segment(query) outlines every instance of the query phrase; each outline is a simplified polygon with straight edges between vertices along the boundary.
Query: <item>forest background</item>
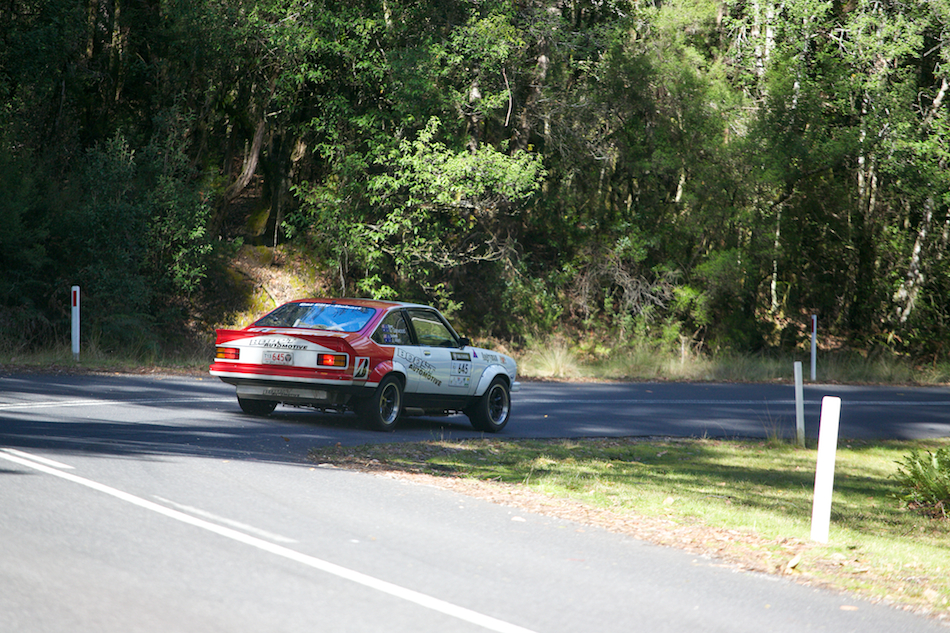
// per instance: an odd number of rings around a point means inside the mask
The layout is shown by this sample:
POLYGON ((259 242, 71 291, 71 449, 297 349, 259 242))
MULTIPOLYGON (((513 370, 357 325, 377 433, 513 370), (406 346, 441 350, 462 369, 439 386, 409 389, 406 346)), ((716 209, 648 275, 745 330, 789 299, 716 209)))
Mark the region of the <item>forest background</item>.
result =
POLYGON ((863 352, 881 349, 926 363, 945 359, 950 341, 950 187, 947 89, 950 54, 950 0, 380 0, 1 0, 0 19, 0 348, 29 351, 69 340, 69 286, 83 288, 84 328, 102 349, 144 349, 153 354, 213 342, 213 329, 242 309, 240 285, 229 266, 241 249, 264 248, 314 264, 328 293, 432 302, 447 311, 466 333, 520 344, 559 332, 603 350, 634 343, 708 353, 793 349, 807 344, 811 315, 817 315, 828 341, 863 352))

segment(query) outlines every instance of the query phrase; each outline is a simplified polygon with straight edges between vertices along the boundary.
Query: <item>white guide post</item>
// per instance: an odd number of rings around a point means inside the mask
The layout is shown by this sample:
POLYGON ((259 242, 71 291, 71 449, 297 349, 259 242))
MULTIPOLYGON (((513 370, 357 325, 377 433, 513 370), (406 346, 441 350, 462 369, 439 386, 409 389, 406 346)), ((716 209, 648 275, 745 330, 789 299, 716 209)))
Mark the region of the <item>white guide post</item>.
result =
POLYGON ((810 377, 812 382, 816 382, 816 375, 817 339, 817 315, 812 315, 811 352, 811 372, 810 377))
POLYGON ((829 538, 831 506, 834 481, 834 473, 841 403, 840 397, 826 396, 822 400, 820 420, 819 437, 811 530, 811 539, 821 543, 827 543, 829 538))
POLYGON ((71 313, 72 351, 74 360, 78 362, 80 349, 80 286, 72 286, 71 291, 71 313))
POLYGON ((803 384, 802 365, 801 361, 795 361, 794 366, 795 393, 796 411, 796 432, 798 445, 803 448, 805 447, 804 412, 803 401, 803 384))

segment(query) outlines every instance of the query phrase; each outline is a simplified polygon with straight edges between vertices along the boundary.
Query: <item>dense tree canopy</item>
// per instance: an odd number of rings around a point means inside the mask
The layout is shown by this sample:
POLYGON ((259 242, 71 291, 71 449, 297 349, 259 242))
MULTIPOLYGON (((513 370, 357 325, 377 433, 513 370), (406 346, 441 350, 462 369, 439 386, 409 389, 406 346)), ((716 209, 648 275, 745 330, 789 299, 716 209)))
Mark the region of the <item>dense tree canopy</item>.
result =
POLYGON ((11 345, 42 345, 62 335, 68 286, 81 284, 99 336, 110 345, 154 340, 190 320, 215 281, 214 268, 241 241, 298 248, 323 265, 339 293, 431 301, 460 314, 472 332, 517 338, 560 327, 745 350, 794 345, 810 313, 843 339, 859 345, 888 344, 917 356, 942 354, 950 338, 950 196, 948 95, 950 0, 353 0, 5 0, 0 8, 0 335, 11 345))

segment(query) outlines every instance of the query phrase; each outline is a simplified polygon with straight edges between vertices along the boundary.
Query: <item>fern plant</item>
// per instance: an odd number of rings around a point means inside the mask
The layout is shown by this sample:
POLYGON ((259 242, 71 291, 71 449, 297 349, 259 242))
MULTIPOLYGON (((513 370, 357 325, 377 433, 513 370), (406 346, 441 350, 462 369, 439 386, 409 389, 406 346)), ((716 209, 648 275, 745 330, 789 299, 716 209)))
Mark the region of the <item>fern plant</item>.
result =
POLYGON ((895 477, 902 489, 900 498, 907 502, 909 507, 920 510, 935 517, 947 518, 947 507, 950 503, 950 447, 943 447, 934 453, 927 451, 925 455, 916 450, 899 462, 895 477))

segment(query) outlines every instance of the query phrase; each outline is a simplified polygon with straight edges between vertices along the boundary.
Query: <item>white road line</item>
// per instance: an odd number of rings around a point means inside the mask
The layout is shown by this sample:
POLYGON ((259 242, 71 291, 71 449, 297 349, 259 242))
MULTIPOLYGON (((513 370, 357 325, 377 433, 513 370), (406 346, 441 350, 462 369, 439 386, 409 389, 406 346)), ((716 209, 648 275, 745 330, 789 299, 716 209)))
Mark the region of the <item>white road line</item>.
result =
POLYGON ((258 536, 275 542, 291 544, 297 542, 296 540, 269 532, 237 521, 218 516, 212 513, 190 506, 177 503, 156 495, 154 498, 166 505, 174 507, 182 511, 193 515, 202 517, 220 524, 228 525, 234 528, 250 534, 254 534, 258 536))
POLYGON ((224 526, 206 521, 94 481, 7 453, 0 452, 0 458, 89 488, 142 508, 267 552, 412 603, 498 633, 533 633, 531 630, 458 606, 422 593, 307 555, 224 526))
POLYGON ((145 399, 117 400, 97 399, 63 400, 17 403, 0 403, 0 411, 8 410, 70 407, 114 405, 159 404, 188 402, 233 401, 232 397, 198 397, 194 398, 167 398, 145 399))
POLYGON ((30 459, 54 468, 65 469, 69 470, 73 469, 73 466, 67 465, 60 462, 14 449, 10 448, 4 448, 0 450, 9 454, 21 457, 26 459, 30 459))
POLYGON ((110 403, 115 401, 91 399, 85 399, 81 400, 63 400, 39 402, 11 403, 0 403, 0 410, 32 409, 41 408, 71 407, 90 406, 96 406, 110 403))

